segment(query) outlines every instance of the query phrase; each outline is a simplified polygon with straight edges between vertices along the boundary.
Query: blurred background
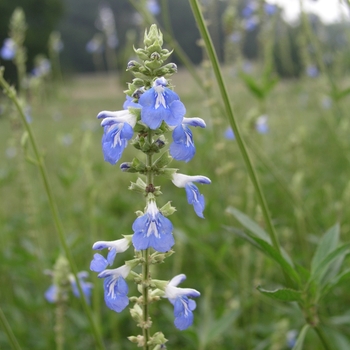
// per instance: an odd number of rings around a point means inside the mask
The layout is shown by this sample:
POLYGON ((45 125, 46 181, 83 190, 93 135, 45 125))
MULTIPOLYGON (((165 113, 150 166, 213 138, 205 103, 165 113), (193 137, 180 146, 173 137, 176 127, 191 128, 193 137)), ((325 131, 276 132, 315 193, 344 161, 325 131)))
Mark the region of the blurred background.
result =
MULTIPOLYGON (((295 303, 274 302, 257 291, 258 285, 273 290, 280 286, 283 276, 279 267, 242 238, 245 229, 228 208, 237 208, 264 229, 264 221, 236 141, 225 114, 218 88, 188 1, 184 0, 0 0, 0 65, 5 67, 5 80, 17 87, 19 96, 45 162, 69 246, 79 271, 89 271, 85 280, 90 288, 90 303, 94 318, 101 332, 106 349, 135 349, 126 337, 136 333, 136 327, 127 310, 118 315, 107 308, 103 299, 103 284, 89 268, 93 253, 91 248, 94 241, 120 239, 122 234, 130 234, 136 211, 143 210, 145 199, 127 190, 131 181, 136 181, 137 175, 120 172, 119 166, 104 162, 101 147, 102 128, 96 116, 101 110, 122 110, 128 82, 134 77, 125 70, 130 59, 136 59, 133 48, 143 47, 143 32, 153 23, 158 23, 164 35, 164 47, 174 52, 168 61, 178 64, 178 73, 171 77, 171 83, 186 107, 186 117, 200 117, 206 121, 206 129, 192 128, 197 155, 188 163, 174 162, 170 165, 185 174, 209 176, 213 184, 199 187, 206 199, 205 220, 198 218, 188 204, 184 190, 176 188, 166 179, 157 179, 157 184, 162 186, 161 206, 171 200, 177 211, 171 218, 174 228, 176 253, 152 271, 157 278, 168 280, 179 273, 187 274, 187 280, 180 286, 200 290, 194 325, 182 333, 173 326, 173 306, 166 300, 151 308, 154 331, 161 329, 169 341, 169 349, 186 349, 285 350, 293 348, 305 322, 305 316, 295 303)), ((329 228, 340 225, 340 243, 350 240, 350 124, 349 113, 350 76, 350 6, 345 0, 201 0, 202 10, 221 65, 233 107, 261 183, 281 245, 304 274, 309 267, 320 239, 329 228)), ((16 110, 4 94, 0 94, 0 286, 0 307, 22 349, 35 350, 59 349, 57 337, 57 306, 49 292, 54 270, 62 249, 53 223, 46 193, 33 158, 33 153, 16 110)), ((349 279, 343 279, 319 302, 318 315, 335 350, 350 350, 350 312, 349 279)), ((95 345, 87 317, 74 288, 69 285, 63 316, 64 349, 94 349, 95 345)), ((323 348, 315 332, 309 331, 306 336, 304 350, 319 350, 323 348)), ((348 271, 349 259, 345 257, 334 265, 331 273, 348 271)), ((11 349, 3 322, 0 331, 0 349, 11 349)), ((134 256, 130 250, 116 257, 115 268, 134 256)), ((138 153, 130 144, 120 162, 130 161, 138 153)), ((137 295, 136 287, 130 284, 130 295, 137 295)))

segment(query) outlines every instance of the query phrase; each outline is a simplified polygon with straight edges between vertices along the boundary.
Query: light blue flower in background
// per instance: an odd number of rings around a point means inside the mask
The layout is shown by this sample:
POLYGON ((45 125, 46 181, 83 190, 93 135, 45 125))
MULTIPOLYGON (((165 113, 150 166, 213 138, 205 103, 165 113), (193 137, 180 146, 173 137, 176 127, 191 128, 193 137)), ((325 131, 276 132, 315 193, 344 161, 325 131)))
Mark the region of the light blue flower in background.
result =
MULTIPOLYGON (((91 293, 93 287, 92 283, 84 281, 88 277, 88 273, 86 271, 82 271, 77 274, 78 279, 84 295, 87 300, 88 303, 90 303, 91 293)), ((46 291, 44 295, 45 299, 49 302, 52 303, 56 303, 58 300, 58 296, 59 288, 56 284, 52 284, 46 291)), ((70 281, 73 294, 77 297, 80 297, 79 289, 78 288, 74 277, 71 273, 68 277, 69 282, 70 281)))
POLYGON ((287 332, 286 339, 287 347, 290 349, 294 348, 295 345, 297 340, 298 332, 297 330, 293 329, 294 330, 290 330, 287 332))
POLYGON ((110 269, 105 270, 98 275, 99 278, 105 278, 104 285, 104 297, 107 307, 116 312, 122 312, 129 303, 129 298, 127 297, 128 291, 128 286, 125 279, 130 273, 131 267, 127 265, 124 265, 116 269, 108 270, 110 269))
POLYGON ((264 10, 266 14, 270 16, 276 13, 277 7, 276 5, 268 3, 265 3, 264 6, 264 10))
POLYGON ((156 16, 157 15, 159 14, 161 10, 159 5, 157 1, 158 0, 147 0, 147 8, 150 13, 156 16))
POLYGON ((243 8, 242 12, 242 16, 245 18, 249 18, 250 17, 254 14, 258 7, 258 5, 256 1, 248 1, 247 5, 243 8))
POLYGON ((134 246, 136 250, 144 250, 148 248, 152 248, 159 252, 168 252, 174 244, 174 239, 172 233, 173 227, 171 221, 161 214, 154 200, 150 200, 147 206, 146 213, 135 220, 132 226, 134 233, 132 240, 134 246))
POLYGON ((234 132, 233 131, 231 127, 229 127, 225 130, 224 134, 225 138, 230 140, 234 140, 235 138, 234 132))
POLYGON ((203 213, 205 206, 205 201, 204 196, 200 193, 198 189, 193 183, 194 182, 205 184, 210 184, 211 180, 207 177, 198 175, 196 176, 190 176, 182 174, 176 173, 172 175, 172 181, 174 185, 180 188, 185 188, 187 197, 188 203, 193 206, 196 213, 199 217, 204 218, 203 213))
POLYGON ((193 140, 193 136, 192 132, 187 125, 204 128, 206 127, 204 120, 200 118, 183 118, 182 124, 178 125, 173 131, 172 138, 173 136, 173 142, 170 146, 169 150, 172 157, 176 160, 183 161, 187 162, 191 160, 195 154, 196 150, 193 140))
POLYGON ((106 161, 113 165, 117 163, 121 157, 123 152, 126 147, 128 142, 133 136, 133 128, 136 123, 136 116, 131 113, 127 110, 117 111, 113 112, 109 111, 103 111, 98 114, 96 118, 103 119, 100 125, 104 127, 104 133, 102 139, 102 148, 104 156, 105 161, 106 161))
POLYGON ((264 134, 268 132, 269 131, 269 127, 267 122, 268 120, 268 116, 266 115, 262 115, 258 117, 255 124, 255 127, 258 133, 264 134))
POLYGON ((310 77, 314 78, 318 76, 319 75, 319 71, 316 65, 312 64, 310 65, 308 65, 306 69, 306 74, 310 77))
POLYGON ((186 277, 183 273, 174 277, 168 284, 165 289, 165 296, 174 306, 174 316, 175 318, 174 323, 176 327, 180 330, 184 330, 192 325, 194 316, 192 311, 196 309, 196 302, 188 297, 199 297, 201 293, 194 289, 188 288, 178 288, 177 285, 184 281, 186 277))
MULTIPOLYGON (((78 279, 84 295, 88 302, 89 303, 90 303, 91 293, 93 287, 92 283, 84 281, 88 277, 88 273, 86 271, 82 271, 77 274, 78 279)), ((76 297, 80 297, 80 295, 78 287, 73 275, 69 275, 69 279, 71 283, 73 293, 76 297)))
POLYGON ((16 51, 16 43, 10 38, 6 38, 4 41, 2 48, 0 50, 0 56, 5 60, 11 60, 15 57, 16 51))
POLYGON ((94 254, 94 257, 90 264, 90 268, 92 271, 99 272, 103 271, 108 265, 112 265, 114 261, 116 254, 124 252, 128 249, 131 243, 131 235, 129 236, 125 236, 125 238, 113 241, 98 241, 93 245, 92 249, 97 250, 101 250, 107 248, 109 249, 106 259, 100 254, 94 254))
POLYGON ((129 108, 127 107, 137 108, 141 108, 141 105, 133 101, 134 99, 130 96, 126 95, 126 99, 123 105, 123 109, 126 110, 129 108))
POLYGON ((166 87, 168 84, 167 80, 163 77, 154 80, 153 87, 142 94, 139 99, 139 103, 142 107, 141 114, 141 121, 153 130, 159 128, 163 121, 170 126, 175 126, 180 125, 186 112, 185 107, 175 92, 166 87))

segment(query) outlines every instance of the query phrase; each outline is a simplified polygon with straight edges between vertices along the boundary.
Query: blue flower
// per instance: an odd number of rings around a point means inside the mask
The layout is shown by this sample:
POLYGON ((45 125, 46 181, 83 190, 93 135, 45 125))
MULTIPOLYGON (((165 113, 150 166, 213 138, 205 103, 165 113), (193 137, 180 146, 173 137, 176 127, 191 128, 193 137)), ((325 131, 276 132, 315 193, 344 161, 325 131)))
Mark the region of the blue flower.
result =
POLYGON ((200 118, 183 118, 182 124, 178 125, 173 131, 172 138, 173 136, 173 142, 170 146, 169 151, 170 149, 170 155, 176 160, 183 161, 187 162, 191 160, 195 154, 196 150, 193 140, 193 135, 191 131, 187 125, 204 128, 206 127, 204 120, 200 118))
POLYGON ((235 136, 233 131, 231 127, 228 127, 225 131, 224 135, 226 139, 233 140, 235 139, 235 136))
POLYGON ((160 7, 157 1, 158 0, 147 0, 147 8, 150 13, 156 16, 157 15, 160 13, 160 7))
MULTIPOLYGON (((88 277, 88 273, 86 271, 82 271, 77 274, 78 279, 84 295, 88 302, 89 304, 91 296, 91 291, 93 287, 94 286, 90 283, 84 280, 88 277)), ((70 275, 69 278, 70 280, 73 293, 76 297, 80 297, 79 289, 78 288, 77 284, 73 275, 70 275)))
POLYGON ((244 21, 244 27, 246 31, 251 32, 256 29, 256 28, 259 23, 259 18, 256 16, 254 16, 249 18, 244 21))
POLYGON ((256 2, 255 1, 251 1, 243 8, 242 12, 242 16, 245 18, 248 18, 252 16, 257 9, 258 6, 256 2))
POLYGON ((132 227, 134 233, 132 240, 134 246, 136 250, 144 250, 150 247, 159 252, 168 252, 174 244, 174 239, 172 233, 173 227, 171 221, 161 214, 154 200, 150 200, 147 206, 146 213, 135 220, 132 227))
POLYGON ((104 127, 104 133, 102 139, 102 148, 104 156, 105 161, 106 161, 113 165, 117 163, 121 157, 123 152, 126 147, 128 142, 133 136, 133 128, 136 123, 136 116, 131 113, 127 110, 113 112, 109 111, 103 111, 98 114, 97 118, 103 119, 100 125, 104 127))
POLYGON ((123 109, 126 110, 129 108, 127 107, 137 108, 141 108, 141 105, 132 101, 135 100, 130 96, 126 95, 126 99, 123 105, 123 109))
POLYGON ((139 103, 142 107, 141 114, 141 121, 153 130, 159 128, 162 122, 163 121, 170 126, 175 126, 180 125, 186 112, 186 109, 175 92, 166 87, 168 83, 164 76, 155 80, 152 88, 143 93, 139 99, 139 103))
POLYGON ((104 285, 104 297, 107 307, 116 312, 122 312, 129 303, 129 298, 127 297, 128 291, 128 286, 125 279, 130 273, 131 267, 127 265, 124 265, 116 269, 109 270, 105 270, 98 275, 99 278, 105 278, 104 285))
POLYGON ((5 60, 10 60, 14 59, 16 52, 16 43, 10 38, 6 38, 0 51, 0 56, 5 60))
POLYGON ((174 316, 175 318, 174 323, 176 327, 180 330, 184 330, 191 326, 193 322, 193 315, 192 311, 196 308, 196 302, 188 297, 198 297, 201 295, 197 290, 188 288, 178 288, 177 285, 184 281, 186 277, 183 273, 174 277, 168 284, 165 289, 165 296, 174 306, 174 316))
POLYGON ((189 176, 182 174, 174 173, 172 176, 172 181, 174 185, 180 188, 185 188, 188 202, 189 204, 193 205, 194 209, 196 213, 199 217, 204 218, 203 213, 205 206, 205 201, 204 196, 200 193, 198 189, 193 183, 194 182, 205 184, 210 184, 211 180, 207 177, 198 175, 196 176, 189 176))
POLYGON ((268 3, 265 3, 264 6, 264 10, 266 14, 270 16, 274 14, 275 14, 275 13, 277 9, 276 5, 268 3))
POLYGON ((258 117, 255 124, 255 127, 258 133, 264 134, 268 132, 269 131, 269 127, 267 122, 268 118, 268 116, 266 115, 262 115, 258 117))
POLYGON ((312 65, 309 65, 306 69, 306 73, 308 76, 313 78, 318 76, 319 72, 319 71, 316 65, 310 64, 312 65))
POLYGON ((116 254, 126 251, 129 247, 131 243, 131 235, 129 236, 125 236, 125 238, 113 241, 99 241, 95 243, 92 248, 95 250, 101 250, 107 248, 109 251, 106 259, 100 254, 94 254, 94 257, 90 264, 90 268, 92 271, 99 272, 103 271, 108 265, 112 265, 114 261, 116 254))
MULTIPOLYGON (((90 283, 85 281, 85 280, 88 276, 87 272, 86 271, 82 271, 77 274, 78 279, 84 295, 86 298, 88 302, 90 302, 91 292, 93 285, 90 283)), ((55 303, 58 301, 59 287, 58 285, 54 284, 52 284, 46 291, 44 295, 46 300, 51 303, 55 303)), ((77 297, 80 297, 79 289, 78 288, 74 277, 73 274, 69 274, 68 277, 69 282, 70 282, 73 294, 77 297)))

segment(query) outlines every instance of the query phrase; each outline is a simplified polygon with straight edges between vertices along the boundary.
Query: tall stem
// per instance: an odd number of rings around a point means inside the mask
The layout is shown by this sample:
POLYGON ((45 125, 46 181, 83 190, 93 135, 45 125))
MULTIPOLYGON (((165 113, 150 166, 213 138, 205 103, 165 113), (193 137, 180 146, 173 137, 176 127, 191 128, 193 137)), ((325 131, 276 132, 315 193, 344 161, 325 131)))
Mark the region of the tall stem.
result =
MULTIPOLYGON (((142 251, 143 260, 144 260, 142 267, 142 282, 143 312, 143 328, 144 346, 144 350, 149 350, 149 345, 147 344, 150 339, 150 334, 149 330, 150 326, 149 307, 149 280, 150 274, 149 267, 150 269, 149 262, 149 258, 150 248, 142 251)), ((152 154, 147 154, 146 163, 146 167, 148 168, 146 182, 147 186, 153 185, 154 178, 153 173, 150 169, 152 165, 152 158, 153 158, 152 154)), ((147 137, 149 144, 152 144, 153 131, 150 128, 147 137)))
POLYGON ((318 326, 314 327, 314 328, 325 350, 331 350, 332 348, 332 347, 329 343, 328 339, 326 338, 322 328, 319 326, 318 326))
POLYGON ((273 225, 267 205, 266 200, 256 173, 246 147, 235 119, 226 87, 222 75, 218 59, 212 42, 197 0, 189 0, 195 18, 207 50, 208 56, 211 61, 216 78, 225 107, 226 113, 229 119, 230 124, 235 134, 236 140, 242 155, 250 178, 252 182, 261 208, 272 244, 277 251, 281 251, 280 246, 275 229, 273 225))
POLYGON ((94 320, 77 276, 78 270, 76 266, 71 252, 67 243, 61 218, 60 217, 49 179, 44 160, 40 152, 30 125, 27 121, 24 111, 17 97, 15 89, 10 87, 4 78, 0 68, 0 84, 4 89, 4 91, 14 104, 20 116, 20 118, 28 135, 28 139, 33 149, 35 159, 33 161, 38 167, 44 186, 48 198, 48 202, 51 212, 54 224, 60 240, 61 245, 68 260, 78 288, 82 304, 84 311, 88 318, 95 341, 97 349, 103 350, 104 346, 102 340, 101 335, 96 325, 94 320))

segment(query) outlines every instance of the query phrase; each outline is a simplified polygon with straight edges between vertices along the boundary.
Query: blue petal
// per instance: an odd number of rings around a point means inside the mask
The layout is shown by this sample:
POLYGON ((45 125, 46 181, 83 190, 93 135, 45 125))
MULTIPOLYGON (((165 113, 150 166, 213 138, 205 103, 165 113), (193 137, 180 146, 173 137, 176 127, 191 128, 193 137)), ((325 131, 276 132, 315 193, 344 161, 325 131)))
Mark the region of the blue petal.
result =
POLYGON ((193 205, 194 209, 196 213, 199 217, 204 218, 203 213, 203 211, 205 207, 205 201, 204 197, 199 191, 197 187, 192 183, 189 183, 185 185, 185 187, 187 198, 189 204, 193 205))
POLYGON ((137 108, 141 108, 141 105, 137 103, 133 102, 133 98, 132 97, 127 95, 126 98, 126 99, 123 105, 123 109, 128 109, 128 107, 137 108))
MULTIPOLYGON (((89 283, 84 281, 84 280, 85 279, 77 277, 79 278, 79 282, 81 286, 83 293, 88 303, 90 303, 90 299, 91 295, 92 285, 89 283)), ((80 296, 79 290, 75 281, 75 280, 71 282, 72 290, 74 295, 79 298, 80 296)))
POLYGON ((57 300, 57 286, 55 285, 51 285, 46 291, 44 295, 47 301, 51 303, 55 303, 57 300))
POLYGON ((112 277, 106 278, 104 282, 104 296, 107 307, 114 311, 119 312, 125 309, 128 304, 129 304, 129 300, 127 296, 128 288, 127 284, 123 278, 120 275, 116 280, 112 277))
POLYGON ((185 296, 183 297, 179 297, 175 300, 174 305, 174 313, 175 319, 174 323, 176 327, 180 330, 184 330, 191 326, 193 322, 193 314, 190 308, 189 304, 190 300, 185 296))
POLYGON ((187 126, 183 125, 178 125, 174 130, 172 135, 174 142, 170 146, 169 151, 170 149, 170 155, 176 160, 183 161, 187 162, 191 160, 195 154, 196 150, 195 146, 193 142, 193 136, 191 130, 187 126))
POLYGON ((134 231, 132 239, 133 244, 136 250, 144 250, 150 247, 157 251, 161 252, 165 252, 169 251, 174 244, 174 239, 172 233, 173 227, 171 221, 163 216, 162 214, 158 213, 154 219, 147 213, 142 216, 137 218, 134 222, 132 227, 134 231))
POLYGON ((109 265, 112 265, 114 261, 115 257, 117 253, 116 248, 112 248, 108 253, 107 256, 107 260, 109 265))
POLYGON ((152 129, 157 129, 161 124, 164 120, 169 126, 175 126, 180 124, 186 112, 186 110, 183 104, 179 99, 178 95, 174 92, 168 88, 164 88, 164 91, 158 93, 155 88, 151 88, 141 95, 139 100, 139 104, 143 107, 141 111, 141 120, 152 129))
POLYGON ((96 272, 100 272, 104 270, 108 265, 108 261, 100 254, 96 253, 95 255, 94 253, 94 257, 90 264, 90 270, 96 272))
POLYGON ((110 126, 104 126, 104 134, 102 138, 102 148, 105 160, 113 165, 116 164, 121 157, 122 153, 126 147, 128 141, 132 138, 133 134, 133 130, 130 124, 126 123, 120 123, 110 126))

